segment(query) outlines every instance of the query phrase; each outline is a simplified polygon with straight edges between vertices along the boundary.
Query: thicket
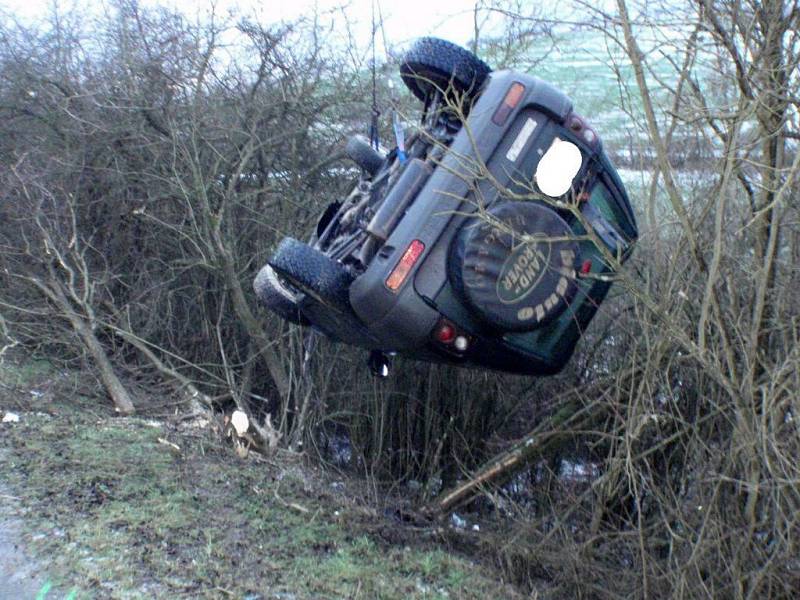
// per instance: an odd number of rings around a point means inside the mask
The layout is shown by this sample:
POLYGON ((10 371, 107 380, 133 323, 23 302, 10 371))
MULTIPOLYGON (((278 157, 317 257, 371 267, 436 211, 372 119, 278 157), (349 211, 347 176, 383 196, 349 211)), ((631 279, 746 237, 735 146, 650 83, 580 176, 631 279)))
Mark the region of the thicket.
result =
POLYGON ((507 64, 527 65, 532 35, 551 34, 555 45, 569 43, 562 30, 601 31, 619 78, 619 105, 629 114, 629 138, 616 150, 642 178, 631 190, 643 234, 637 248, 569 366, 556 378, 533 380, 402 362, 388 381, 374 381, 361 366, 362 353, 320 342, 311 361, 304 361, 304 334, 256 307, 250 281, 282 235, 310 232, 322 207, 345 193, 355 173, 339 151, 348 134, 363 129, 370 110, 369 52, 348 45, 318 18, 282 25, 210 20, 196 25, 168 11, 145 11, 132 2, 118 2, 107 16, 90 23, 85 15, 62 13, 38 30, 4 21, 0 33, 0 327, 3 348, 15 343, 59 360, 88 366, 121 412, 134 411, 143 384, 219 407, 235 404, 261 421, 268 414, 286 444, 325 446, 344 434, 352 446, 351 466, 383 481, 423 481, 432 495, 527 433, 525 458, 532 466, 509 487, 485 489, 493 505, 503 509, 511 534, 480 539, 514 578, 547 582, 554 597, 795 597, 800 587, 800 426, 800 302, 800 223, 798 219, 800 10, 798 3, 775 0, 619 3, 610 15, 580 4, 573 22, 559 24, 509 3, 476 5, 476 50, 507 64), (499 11, 513 26, 499 39, 480 36, 480 11, 499 11), (588 477, 565 477, 564 469, 579 460, 588 477), (520 484, 527 489, 527 502, 514 504, 520 484))

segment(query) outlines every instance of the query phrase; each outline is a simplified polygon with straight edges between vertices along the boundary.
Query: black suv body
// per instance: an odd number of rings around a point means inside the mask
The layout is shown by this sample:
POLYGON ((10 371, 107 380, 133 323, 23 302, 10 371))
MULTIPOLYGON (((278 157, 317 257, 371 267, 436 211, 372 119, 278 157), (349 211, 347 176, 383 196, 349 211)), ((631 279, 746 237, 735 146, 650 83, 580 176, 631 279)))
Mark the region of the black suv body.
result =
POLYGON ((410 90, 426 104, 421 124, 404 145, 383 156, 362 139, 353 139, 348 147, 351 157, 363 167, 363 175, 348 198, 327 208, 309 245, 286 237, 256 279, 255 290, 265 305, 292 322, 313 326, 335 340, 386 353, 399 353, 416 359, 535 375, 552 374, 562 369, 611 286, 612 264, 625 260, 638 234, 624 186, 605 154, 599 136, 573 109, 571 99, 543 80, 516 71, 492 71, 469 52, 440 40, 423 38, 407 54, 400 71, 410 90))

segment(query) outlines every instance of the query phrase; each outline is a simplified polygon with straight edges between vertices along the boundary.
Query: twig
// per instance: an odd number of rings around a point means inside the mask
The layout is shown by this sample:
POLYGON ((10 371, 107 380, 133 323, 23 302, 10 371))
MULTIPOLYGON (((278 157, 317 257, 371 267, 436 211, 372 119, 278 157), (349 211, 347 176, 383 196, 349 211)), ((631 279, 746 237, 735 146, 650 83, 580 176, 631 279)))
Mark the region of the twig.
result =
POLYGON ((171 442, 163 438, 157 438, 157 441, 162 444, 169 446, 179 452, 181 451, 181 449, 178 445, 171 442))
POLYGON ((274 488, 274 496, 279 502, 285 506, 303 514, 310 514, 311 511, 307 508, 299 504, 285 501, 280 495, 279 492, 280 483, 274 488))

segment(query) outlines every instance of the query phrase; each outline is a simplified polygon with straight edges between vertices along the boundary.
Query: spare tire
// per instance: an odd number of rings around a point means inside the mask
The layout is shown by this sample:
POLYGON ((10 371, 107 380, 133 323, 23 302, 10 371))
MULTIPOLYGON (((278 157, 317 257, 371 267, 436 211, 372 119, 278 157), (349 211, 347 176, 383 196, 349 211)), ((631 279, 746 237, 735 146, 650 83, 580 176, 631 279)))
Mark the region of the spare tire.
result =
POLYGON ((464 224, 451 244, 448 276, 453 286, 470 307, 487 323, 503 331, 529 331, 550 322, 565 310, 576 292, 575 274, 578 246, 570 227, 556 211, 542 204, 531 202, 504 202, 488 210, 488 218, 475 216, 464 224))
POLYGON ((454 90, 460 94, 471 96, 480 89, 491 69, 488 65, 472 53, 457 45, 441 39, 430 37, 424 37, 417 40, 405 54, 400 66, 400 74, 405 84, 417 98, 424 101, 430 92, 438 88, 442 90, 454 90))

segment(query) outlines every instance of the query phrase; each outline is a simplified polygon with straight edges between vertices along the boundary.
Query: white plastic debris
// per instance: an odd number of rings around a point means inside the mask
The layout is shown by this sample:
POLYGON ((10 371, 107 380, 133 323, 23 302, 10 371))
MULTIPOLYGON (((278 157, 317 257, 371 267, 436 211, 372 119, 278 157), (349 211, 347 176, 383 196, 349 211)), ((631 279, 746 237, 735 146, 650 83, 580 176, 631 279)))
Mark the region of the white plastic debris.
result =
POLYGON ((473 524, 472 526, 472 530, 476 532, 479 532, 480 530, 480 526, 477 524, 473 524))
POLYGON ((463 529, 467 526, 467 521, 459 516, 456 512, 451 515, 451 522, 453 526, 458 529, 463 529))
POLYGON ((6 412, 3 417, 2 420, 3 423, 17 423, 21 420, 18 414, 11 412, 6 412))
POLYGON ((539 162, 535 176, 536 183, 543 193, 554 198, 564 195, 570 188, 575 177, 580 169, 582 162, 582 156, 580 150, 575 144, 556 138, 539 162))
POLYGON ((231 422, 238 435, 241 436, 248 430, 249 426, 249 420, 247 416, 244 412, 240 410, 233 411, 231 418, 231 422))

